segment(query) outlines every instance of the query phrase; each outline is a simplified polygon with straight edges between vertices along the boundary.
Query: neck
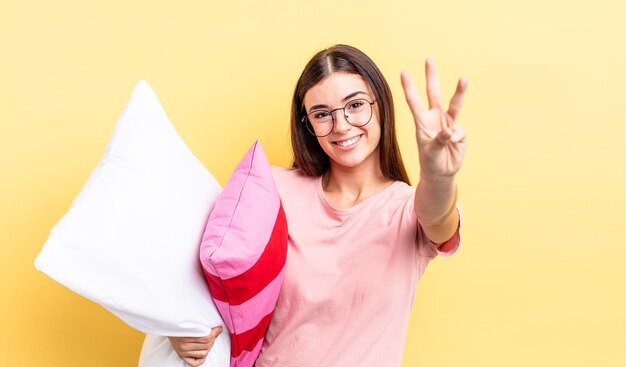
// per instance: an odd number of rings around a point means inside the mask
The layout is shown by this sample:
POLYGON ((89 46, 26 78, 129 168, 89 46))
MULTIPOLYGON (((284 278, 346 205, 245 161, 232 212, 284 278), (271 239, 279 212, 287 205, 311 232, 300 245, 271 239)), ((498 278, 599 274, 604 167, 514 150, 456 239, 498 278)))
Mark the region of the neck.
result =
POLYGON ((384 176, 381 170, 377 154, 373 154, 373 158, 355 167, 348 167, 337 164, 331 160, 330 169, 324 175, 322 180, 324 191, 328 193, 338 193, 343 196, 352 197, 366 197, 378 191, 389 184, 390 180, 384 176))

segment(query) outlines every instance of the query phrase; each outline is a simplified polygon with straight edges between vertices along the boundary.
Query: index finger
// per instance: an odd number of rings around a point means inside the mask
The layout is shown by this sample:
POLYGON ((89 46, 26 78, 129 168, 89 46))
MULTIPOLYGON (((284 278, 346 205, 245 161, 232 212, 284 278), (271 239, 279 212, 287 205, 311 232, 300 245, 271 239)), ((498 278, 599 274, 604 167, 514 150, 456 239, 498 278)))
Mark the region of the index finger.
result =
POLYGON ((404 91, 406 100, 414 116, 416 116, 420 112, 424 110, 423 104, 421 99, 410 75, 407 71, 402 71, 401 76, 401 81, 404 91))

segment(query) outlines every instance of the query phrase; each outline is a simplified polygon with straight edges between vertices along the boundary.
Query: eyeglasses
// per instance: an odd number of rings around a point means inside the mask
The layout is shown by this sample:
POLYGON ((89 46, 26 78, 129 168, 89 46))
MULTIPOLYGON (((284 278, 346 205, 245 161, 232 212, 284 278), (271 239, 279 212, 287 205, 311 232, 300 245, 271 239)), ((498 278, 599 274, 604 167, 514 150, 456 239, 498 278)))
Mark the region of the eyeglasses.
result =
POLYGON ((308 131, 318 137, 323 137, 327 136, 333 131, 335 122, 334 111, 342 110, 346 120, 351 126, 360 127, 365 126, 371 119, 373 111, 372 105, 377 101, 370 102, 364 99, 356 99, 349 102, 342 108, 338 108, 331 110, 325 110, 321 109, 312 111, 302 118, 302 122, 306 124, 308 131), (306 123, 308 119, 309 124, 306 123))

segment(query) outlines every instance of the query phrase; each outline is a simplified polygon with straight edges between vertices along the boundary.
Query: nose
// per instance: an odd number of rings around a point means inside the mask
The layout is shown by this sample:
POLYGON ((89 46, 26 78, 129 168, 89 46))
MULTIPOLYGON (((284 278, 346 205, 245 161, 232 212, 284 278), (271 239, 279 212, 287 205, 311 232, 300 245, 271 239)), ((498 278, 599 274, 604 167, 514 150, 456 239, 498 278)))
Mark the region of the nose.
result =
POLYGON ((338 109, 331 112, 333 113, 334 125, 334 131, 337 133, 344 133, 348 131, 352 128, 352 126, 347 120, 347 118, 343 109, 338 109))

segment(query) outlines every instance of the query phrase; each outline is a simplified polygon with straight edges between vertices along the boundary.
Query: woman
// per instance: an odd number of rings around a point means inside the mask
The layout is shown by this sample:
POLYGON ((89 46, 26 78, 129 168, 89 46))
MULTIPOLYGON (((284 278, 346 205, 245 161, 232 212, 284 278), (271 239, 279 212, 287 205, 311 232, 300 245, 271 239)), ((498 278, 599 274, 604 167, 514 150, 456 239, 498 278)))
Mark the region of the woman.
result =
MULTIPOLYGON (((292 103, 291 134, 294 157, 293 169, 274 169, 274 176, 289 223, 289 246, 285 281, 256 366, 400 366, 407 327, 415 287, 426 266, 437 254, 450 255, 457 249, 459 242, 459 214, 456 208, 456 174, 460 168, 466 145, 466 134, 457 122, 467 84, 462 77, 446 112, 441 98, 438 78, 432 58, 426 61, 427 88, 429 107, 424 106, 408 73, 403 72, 401 78, 406 98, 415 120, 421 179, 416 189, 410 186, 396 140, 392 97, 386 81, 371 59, 355 48, 344 45, 336 45, 315 55, 305 68, 297 84, 292 103)), ((216 329, 206 338, 170 338, 179 356, 192 366, 200 365, 220 329, 216 329)))

